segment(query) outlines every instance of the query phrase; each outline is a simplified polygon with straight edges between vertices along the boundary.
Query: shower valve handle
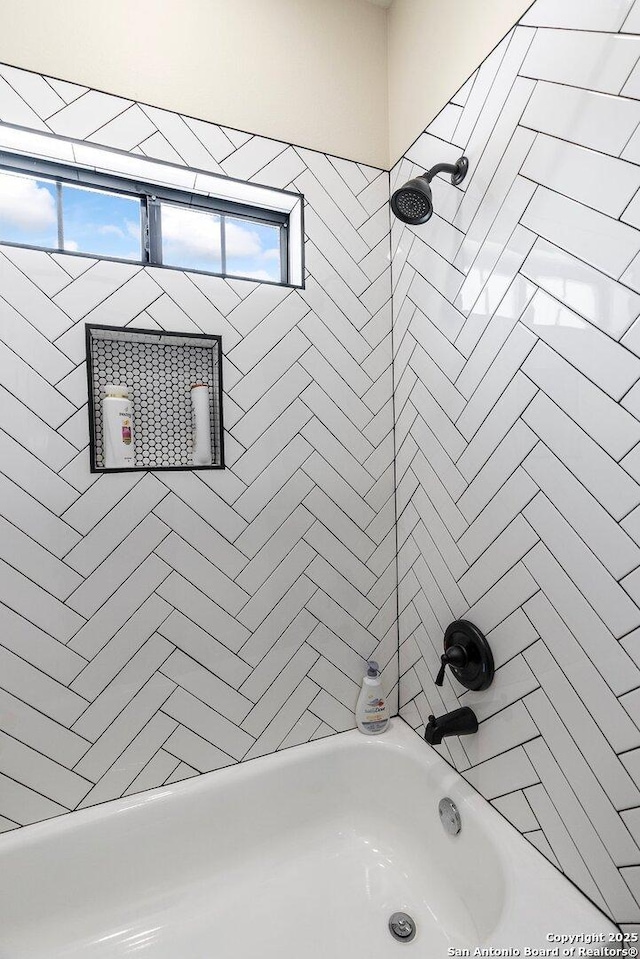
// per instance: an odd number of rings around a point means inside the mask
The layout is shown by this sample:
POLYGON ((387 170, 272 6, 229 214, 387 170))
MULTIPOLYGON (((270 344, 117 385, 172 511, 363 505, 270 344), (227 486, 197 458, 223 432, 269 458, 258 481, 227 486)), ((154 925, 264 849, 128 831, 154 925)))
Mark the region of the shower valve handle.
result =
POLYGON ((450 645, 441 656, 441 666, 434 683, 438 686, 443 686, 446 667, 448 665, 459 668, 466 666, 468 659, 465 649, 459 645, 450 645))

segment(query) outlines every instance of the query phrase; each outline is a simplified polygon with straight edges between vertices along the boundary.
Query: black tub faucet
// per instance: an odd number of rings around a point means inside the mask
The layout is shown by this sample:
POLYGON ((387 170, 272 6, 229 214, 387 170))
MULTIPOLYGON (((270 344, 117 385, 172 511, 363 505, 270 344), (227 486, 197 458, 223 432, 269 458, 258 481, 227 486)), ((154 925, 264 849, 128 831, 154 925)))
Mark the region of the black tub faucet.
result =
POLYGON ((445 714, 437 718, 431 715, 426 726, 424 738, 431 745, 439 745, 445 737, 454 735, 461 736, 475 733, 478 729, 477 717, 471 708, 463 707, 445 714))

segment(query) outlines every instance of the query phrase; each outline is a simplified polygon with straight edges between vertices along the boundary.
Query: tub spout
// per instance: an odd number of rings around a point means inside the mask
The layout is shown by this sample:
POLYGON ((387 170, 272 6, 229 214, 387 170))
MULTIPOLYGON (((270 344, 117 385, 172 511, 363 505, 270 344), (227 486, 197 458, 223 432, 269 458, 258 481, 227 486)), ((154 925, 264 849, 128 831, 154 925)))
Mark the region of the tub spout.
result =
POLYGON ((467 735, 477 732, 478 728, 477 718, 473 710, 468 707, 462 707, 437 718, 431 715, 425 729, 424 739, 431 745, 439 745, 445 737, 453 735, 467 735))

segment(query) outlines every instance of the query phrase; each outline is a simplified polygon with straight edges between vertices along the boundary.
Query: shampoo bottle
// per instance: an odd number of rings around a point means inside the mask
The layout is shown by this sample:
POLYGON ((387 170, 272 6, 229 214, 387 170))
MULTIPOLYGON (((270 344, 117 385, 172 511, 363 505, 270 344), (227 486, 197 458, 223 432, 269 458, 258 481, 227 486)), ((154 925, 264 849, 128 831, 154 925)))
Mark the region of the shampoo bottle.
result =
POLYGON ((194 432, 193 441, 193 452, 192 461, 194 466, 210 466, 212 462, 211 435, 211 429, 209 399, 209 386, 205 383, 193 383, 191 387, 192 415, 194 432))
POLYGON ((389 711, 382 688, 378 663, 374 661, 369 661, 367 672, 363 678, 362 689, 357 700, 356 711, 356 720, 358 728, 363 734, 378 734, 383 732, 388 728, 390 721, 389 711))
POLYGON ((105 388, 105 395, 103 403, 104 464, 106 468, 127 469, 135 466, 131 400, 127 386, 109 384, 105 388))

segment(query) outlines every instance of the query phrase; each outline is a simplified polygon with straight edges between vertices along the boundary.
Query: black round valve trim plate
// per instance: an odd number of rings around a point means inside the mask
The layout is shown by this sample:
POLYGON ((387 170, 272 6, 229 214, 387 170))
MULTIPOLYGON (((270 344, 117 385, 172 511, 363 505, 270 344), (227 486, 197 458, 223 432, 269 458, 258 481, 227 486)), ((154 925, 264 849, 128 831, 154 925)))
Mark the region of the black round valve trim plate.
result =
POLYGON ((445 651, 451 646, 456 645, 462 647, 467 655, 467 662, 465 666, 461 667, 450 666, 451 671, 460 684, 470 690, 479 691, 488 688, 493 681, 495 670, 493 658, 488 642, 482 632, 472 623, 466 620, 458 620, 453 622, 446 628, 444 639, 444 647, 445 651))

